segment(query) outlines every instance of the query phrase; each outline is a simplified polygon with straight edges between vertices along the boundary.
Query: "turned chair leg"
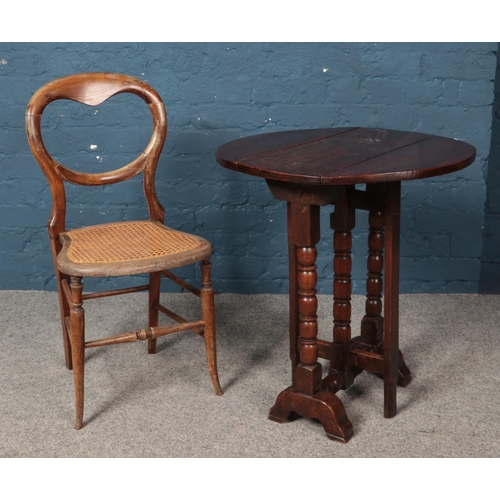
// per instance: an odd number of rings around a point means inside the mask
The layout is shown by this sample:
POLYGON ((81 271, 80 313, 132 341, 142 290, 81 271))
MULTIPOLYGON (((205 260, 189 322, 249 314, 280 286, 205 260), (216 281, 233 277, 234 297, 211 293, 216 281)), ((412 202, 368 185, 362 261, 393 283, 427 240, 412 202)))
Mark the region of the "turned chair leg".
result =
POLYGON ((62 288, 62 280, 69 278, 60 272, 56 268, 56 276, 60 308, 61 321, 62 325, 62 332, 64 348, 65 358, 66 367, 71 371, 73 367, 71 349, 71 344, 66 324, 66 319, 69 315, 69 305, 65 299, 64 294, 62 288))
POLYGON ((202 275, 202 286, 200 290, 201 305, 202 311, 202 317, 205 323, 204 330, 204 335, 207 359, 209 372, 213 386, 217 395, 222 396, 223 392, 220 386, 217 369, 216 346, 215 314, 214 301, 214 292, 210 278, 211 264, 208 260, 200 263, 202 275))
POLYGON ((75 429, 81 429, 83 422, 84 396, 84 366, 85 350, 84 319, 84 311, 82 307, 82 300, 83 284, 80 277, 71 276, 70 291, 71 291, 70 316, 70 329, 74 379, 76 406, 76 418, 75 429))
MULTIPOLYGON (((158 326, 159 316, 159 311, 154 305, 159 303, 160 298, 161 272, 156 272, 154 273, 150 273, 149 290, 149 315, 148 324, 149 328, 158 326)), ((157 339, 148 339, 148 354, 156 354, 157 339)))

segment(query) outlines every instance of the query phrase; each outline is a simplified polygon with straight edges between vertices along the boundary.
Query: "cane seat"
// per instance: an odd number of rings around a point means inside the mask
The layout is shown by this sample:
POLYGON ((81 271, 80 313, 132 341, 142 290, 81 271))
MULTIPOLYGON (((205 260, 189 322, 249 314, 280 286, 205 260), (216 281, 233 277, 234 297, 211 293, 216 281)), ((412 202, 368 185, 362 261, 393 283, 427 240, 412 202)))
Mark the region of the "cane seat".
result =
POLYGON ((209 258, 212 253, 211 243, 201 237, 175 230, 155 221, 127 221, 85 227, 64 232, 60 234, 62 249, 57 258, 58 269, 65 274, 81 276, 121 276, 154 272, 191 264, 209 258))

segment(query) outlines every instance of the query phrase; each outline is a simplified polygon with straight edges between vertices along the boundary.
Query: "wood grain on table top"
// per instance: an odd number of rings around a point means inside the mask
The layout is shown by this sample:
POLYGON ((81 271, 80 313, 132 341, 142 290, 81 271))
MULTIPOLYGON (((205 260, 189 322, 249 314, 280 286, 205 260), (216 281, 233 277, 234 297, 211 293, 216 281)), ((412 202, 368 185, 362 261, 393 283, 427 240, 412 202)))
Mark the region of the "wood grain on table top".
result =
POLYGON ((230 142, 218 148, 216 155, 218 161, 222 166, 244 173, 269 179, 298 183, 332 185, 399 181, 429 177, 454 172, 471 164, 475 160, 476 149, 472 146, 459 140, 426 134, 393 130, 352 127, 348 128, 315 129, 278 132, 247 137, 230 142))

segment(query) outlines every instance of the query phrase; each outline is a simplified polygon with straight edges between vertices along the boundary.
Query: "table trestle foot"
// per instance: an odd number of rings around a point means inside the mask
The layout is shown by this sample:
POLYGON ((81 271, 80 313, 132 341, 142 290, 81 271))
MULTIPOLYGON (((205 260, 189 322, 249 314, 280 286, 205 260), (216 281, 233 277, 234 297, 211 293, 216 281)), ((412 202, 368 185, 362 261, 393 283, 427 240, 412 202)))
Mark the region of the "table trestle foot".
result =
POLYGON ((296 391, 292 385, 280 393, 275 404, 270 410, 268 418, 273 421, 279 423, 283 423, 289 420, 294 413, 302 417, 319 420, 329 438, 335 440, 345 443, 352 437, 353 433, 352 425, 346 415, 344 406, 340 399, 329 391, 321 391, 313 396, 309 396, 296 391))

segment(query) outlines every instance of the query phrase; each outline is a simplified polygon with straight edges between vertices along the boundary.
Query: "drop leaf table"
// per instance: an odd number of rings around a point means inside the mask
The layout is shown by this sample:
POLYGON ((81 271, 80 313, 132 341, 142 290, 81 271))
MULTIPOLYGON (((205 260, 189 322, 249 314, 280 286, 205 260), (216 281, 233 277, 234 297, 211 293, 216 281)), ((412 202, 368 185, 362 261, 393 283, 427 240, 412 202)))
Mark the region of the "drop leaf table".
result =
POLYGON ((274 198, 286 201, 288 218, 290 349, 292 364, 292 385, 280 392, 268 418, 281 424, 295 415, 319 420, 330 439, 346 442, 353 436, 353 427, 336 392, 349 388, 358 374, 364 370, 381 375, 384 386, 384 417, 394 417, 397 411, 396 396, 397 386, 406 387, 412 380, 399 348, 399 258, 401 182, 446 174, 465 168, 474 161, 476 152, 473 146, 458 140, 425 134, 393 130, 354 128, 316 129, 269 133, 235 140, 219 147, 216 153, 217 162, 223 167, 265 179, 274 198), (330 220, 333 236, 333 342, 318 340, 316 246, 320 240, 320 206, 334 205, 330 220), (355 210, 369 211, 369 227, 365 314, 358 336, 351 337, 351 232, 355 225, 355 210), (319 358, 329 360, 328 374, 324 377, 319 358), (367 185, 364 190, 355 185, 367 185))

